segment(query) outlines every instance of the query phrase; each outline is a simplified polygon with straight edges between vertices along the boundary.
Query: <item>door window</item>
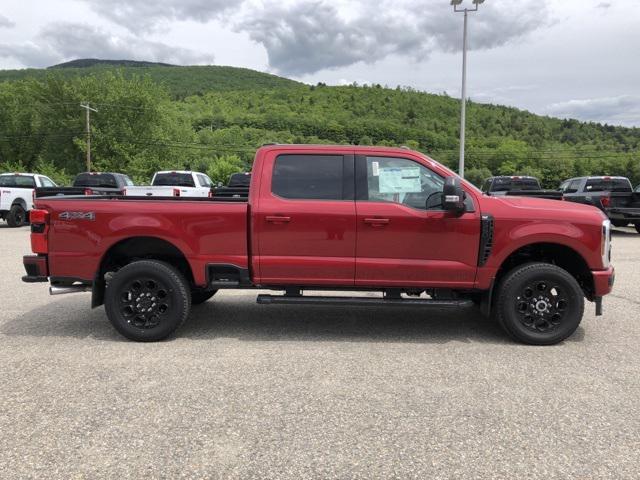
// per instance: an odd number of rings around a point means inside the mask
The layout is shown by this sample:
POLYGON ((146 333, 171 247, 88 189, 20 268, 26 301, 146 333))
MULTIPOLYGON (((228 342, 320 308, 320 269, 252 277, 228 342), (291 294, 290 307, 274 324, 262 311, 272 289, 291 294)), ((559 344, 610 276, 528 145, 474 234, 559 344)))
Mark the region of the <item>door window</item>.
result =
POLYGON ((370 201, 399 203, 413 208, 422 210, 433 209, 438 210, 442 208, 441 199, 444 183, 444 178, 419 163, 407 159, 387 157, 366 157, 367 169, 367 200, 370 201))
POLYGON ((319 155, 281 155, 276 158, 272 181, 272 192, 277 196, 288 199, 327 200, 343 200, 344 166, 343 156, 319 155))
POLYGON ((48 178, 49 177, 40 176, 40 181, 43 187, 55 187, 56 185, 53 181, 48 178))

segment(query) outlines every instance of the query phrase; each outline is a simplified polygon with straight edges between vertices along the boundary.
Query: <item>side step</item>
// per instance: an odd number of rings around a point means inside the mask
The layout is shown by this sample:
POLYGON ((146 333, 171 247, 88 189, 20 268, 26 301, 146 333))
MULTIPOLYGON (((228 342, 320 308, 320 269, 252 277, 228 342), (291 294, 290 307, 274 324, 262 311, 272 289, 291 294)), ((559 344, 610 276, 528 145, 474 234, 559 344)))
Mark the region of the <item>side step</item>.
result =
POLYGON ((415 306, 437 308, 456 308, 467 307, 473 305, 472 300, 430 300, 426 299, 398 298, 352 297, 307 296, 283 295, 274 295, 262 294, 257 296, 257 303, 263 305, 286 304, 309 305, 368 306, 415 306))

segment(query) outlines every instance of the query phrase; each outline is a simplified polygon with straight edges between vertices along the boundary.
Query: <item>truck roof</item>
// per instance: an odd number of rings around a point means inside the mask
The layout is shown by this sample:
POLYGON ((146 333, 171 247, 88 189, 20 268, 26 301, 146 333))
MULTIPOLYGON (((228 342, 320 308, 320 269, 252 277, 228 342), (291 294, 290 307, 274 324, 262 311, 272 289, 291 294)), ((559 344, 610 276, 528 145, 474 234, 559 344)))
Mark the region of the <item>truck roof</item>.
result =
POLYGON ((405 153, 409 151, 423 155, 421 152, 417 152, 406 147, 367 146, 355 145, 338 145, 316 144, 268 144, 259 148, 259 151, 263 151, 287 149, 322 151, 332 151, 339 150, 343 151, 348 150, 362 152, 385 152, 399 154, 405 153))
POLYGON ((164 171, 158 171, 154 173, 157 174, 171 174, 175 173, 182 174, 201 174, 201 172, 192 171, 180 170, 166 170, 164 171))
POLYGON ((7 172, 8 173, 4 173, 0 174, 0 176, 6 176, 10 175, 15 176, 23 176, 34 177, 39 175, 40 176, 45 176, 43 175, 32 173, 23 173, 15 172, 11 173, 7 172))

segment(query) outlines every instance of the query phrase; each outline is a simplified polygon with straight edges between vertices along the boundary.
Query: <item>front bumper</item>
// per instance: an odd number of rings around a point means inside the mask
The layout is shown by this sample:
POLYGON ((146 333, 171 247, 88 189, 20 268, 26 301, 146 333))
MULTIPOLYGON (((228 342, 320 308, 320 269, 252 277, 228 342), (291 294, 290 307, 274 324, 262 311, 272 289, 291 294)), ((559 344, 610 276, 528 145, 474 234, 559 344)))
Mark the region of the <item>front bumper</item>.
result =
POLYGON ((609 294, 612 290, 613 286, 615 282, 615 269, 611 265, 608 269, 600 271, 592 271, 593 280, 594 286, 594 296, 599 297, 609 294))

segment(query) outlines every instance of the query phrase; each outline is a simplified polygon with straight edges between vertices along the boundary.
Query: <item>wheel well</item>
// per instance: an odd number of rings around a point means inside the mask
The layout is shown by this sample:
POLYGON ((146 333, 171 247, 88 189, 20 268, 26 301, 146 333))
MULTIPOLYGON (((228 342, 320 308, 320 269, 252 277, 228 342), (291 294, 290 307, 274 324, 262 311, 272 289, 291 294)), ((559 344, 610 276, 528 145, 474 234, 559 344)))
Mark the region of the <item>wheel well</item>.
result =
POLYGON ((25 210, 26 213, 27 209, 27 206, 26 201, 22 198, 15 198, 11 206, 19 205, 20 206, 25 210))
POLYGON ((105 275, 109 272, 114 272, 133 261, 144 259, 151 260, 161 260, 173 266, 182 273, 190 285, 194 286, 194 278, 190 265, 181 250, 169 242, 155 237, 133 237, 119 242, 111 246, 104 255, 94 281, 93 290, 92 307, 97 307, 103 303, 105 284, 106 286, 105 275))
POLYGON ((514 268, 525 263, 532 262, 539 262, 553 264, 565 270, 575 278, 589 300, 591 300, 595 291, 592 274, 588 265, 582 256, 577 252, 569 247, 559 244, 539 243, 525 246, 520 248, 512 253, 502 264, 496 275, 495 285, 497 285, 505 274, 514 268))

